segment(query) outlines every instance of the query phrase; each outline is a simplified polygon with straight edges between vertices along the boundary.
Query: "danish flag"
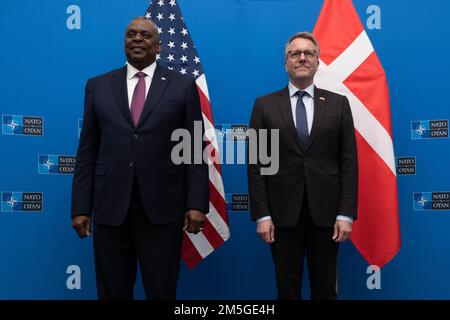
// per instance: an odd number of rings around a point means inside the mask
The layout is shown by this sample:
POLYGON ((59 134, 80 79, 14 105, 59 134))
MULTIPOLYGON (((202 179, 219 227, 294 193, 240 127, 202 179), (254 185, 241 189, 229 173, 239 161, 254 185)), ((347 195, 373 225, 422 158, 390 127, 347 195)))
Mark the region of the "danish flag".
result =
POLYGON ((388 85, 384 70, 365 31, 351 0, 325 0, 313 33, 316 37, 321 49, 319 69, 315 78, 315 83, 318 87, 345 95, 349 100, 354 121, 358 153, 359 179, 358 202, 358 218, 354 223, 351 239, 357 249, 369 264, 382 267, 396 255, 401 245, 398 211, 398 198, 390 112, 388 85))

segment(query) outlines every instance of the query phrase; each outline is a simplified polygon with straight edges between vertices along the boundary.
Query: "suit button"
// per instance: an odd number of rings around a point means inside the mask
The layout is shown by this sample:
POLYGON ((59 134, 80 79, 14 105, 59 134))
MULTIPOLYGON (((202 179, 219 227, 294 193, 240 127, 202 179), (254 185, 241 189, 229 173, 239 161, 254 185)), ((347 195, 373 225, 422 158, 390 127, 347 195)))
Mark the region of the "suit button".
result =
POLYGON ((129 165, 130 169, 131 168, 134 166, 134 162, 130 162, 129 165))
POLYGON ((135 133, 133 136, 134 139, 137 139, 138 137, 137 133, 136 135, 135 133))

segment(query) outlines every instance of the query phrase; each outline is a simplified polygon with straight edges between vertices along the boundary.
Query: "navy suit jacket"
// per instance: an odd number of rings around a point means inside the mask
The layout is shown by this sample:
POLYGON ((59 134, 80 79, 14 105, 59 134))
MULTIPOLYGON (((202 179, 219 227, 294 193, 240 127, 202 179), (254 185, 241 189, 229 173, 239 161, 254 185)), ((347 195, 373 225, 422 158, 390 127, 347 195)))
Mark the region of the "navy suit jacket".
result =
POLYGON ((72 189, 72 217, 79 215, 92 215, 95 223, 109 225, 120 225, 125 219, 130 203, 133 181, 136 178, 144 208, 150 221, 157 224, 181 222, 187 209, 199 209, 207 214, 209 207, 209 189, 208 168, 206 164, 187 164, 175 165, 171 159, 172 148, 179 142, 171 140, 172 131, 179 128, 187 128, 193 137, 194 121, 199 121, 203 124, 198 92, 194 79, 183 76, 157 65, 139 122, 136 127, 132 120, 128 102, 126 77, 127 71, 125 67, 88 80, 86 86, 83 125, 80 137, 72 189))

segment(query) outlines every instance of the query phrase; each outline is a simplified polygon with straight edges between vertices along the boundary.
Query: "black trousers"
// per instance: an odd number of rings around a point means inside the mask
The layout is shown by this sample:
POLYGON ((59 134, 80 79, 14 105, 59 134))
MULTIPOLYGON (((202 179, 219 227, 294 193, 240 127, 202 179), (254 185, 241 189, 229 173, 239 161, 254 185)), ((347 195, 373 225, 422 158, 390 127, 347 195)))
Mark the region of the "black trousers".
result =
POLYGON ((274 262, 278 295, 278 299, 283 300, 296 300, 301 299, 301 293, 305 253, 308 263, 308 269, 311 294, 311 299, 316 300, 332 300, 337 299, 337 262, 338 244, 332 240, 333 228, 318 228, 313 224, 307 203, 306 198, 296 227, 290 228, 275 228, 275 241, 271 246, 272 257, 274 262))
POLYGON ((182 223, 157 225, 150 222, 143 208, 137 184, 135 182, 127 216, 123 224, 119 226, 111 226, 95 224, 93 233, 94 237, 94 250, 98 298, 102 300, 119 299, 133 299, 134 286, 136 279, 137 263, 139 263, 144 287, 147 299, 164 300, 175 300, 180 264, 182 237, 182 223))

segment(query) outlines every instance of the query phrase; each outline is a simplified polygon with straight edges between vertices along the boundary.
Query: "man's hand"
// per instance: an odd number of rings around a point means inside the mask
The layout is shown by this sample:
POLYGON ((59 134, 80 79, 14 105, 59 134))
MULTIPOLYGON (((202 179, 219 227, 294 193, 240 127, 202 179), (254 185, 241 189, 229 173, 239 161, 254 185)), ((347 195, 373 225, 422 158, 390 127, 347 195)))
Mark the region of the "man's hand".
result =
POLYGON ((269 244, 274 242, 275 241, 274 234, 275 227, 271 219, 267 220, 261 221, 257 223, 257 232, 260 237, 264 242, 269 243, 269 244))
POLYGON ((341 220, 337 220, 335 223, 334 228, 334 233, 332 239, 336 242, 342 242, 347 240, 351 237, 350 236, 352 229, 352 224, 346 221, 341 220))
POLYGON ((185 216, 183 231, 187 231, 187 232, 196 234, 202 231, 203 230, 206 219, 206 218, 205 214, 201 211, 193 209, 189 209, 191 210, 186 211, 185 216))
POLYGON ((77 233, 80 238, 89 237, 91 236, 91 217, 87 216, 79 215, 81 216, 76 216, 72 218, 72 227, 77 233))

